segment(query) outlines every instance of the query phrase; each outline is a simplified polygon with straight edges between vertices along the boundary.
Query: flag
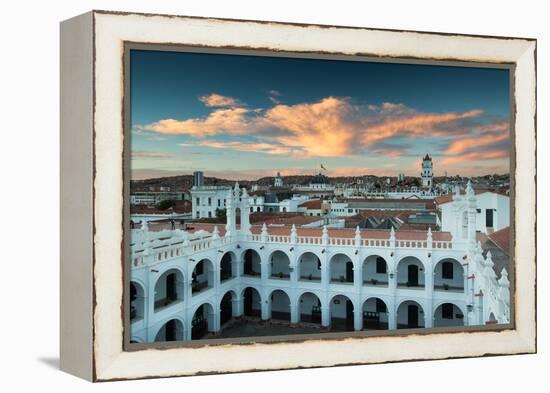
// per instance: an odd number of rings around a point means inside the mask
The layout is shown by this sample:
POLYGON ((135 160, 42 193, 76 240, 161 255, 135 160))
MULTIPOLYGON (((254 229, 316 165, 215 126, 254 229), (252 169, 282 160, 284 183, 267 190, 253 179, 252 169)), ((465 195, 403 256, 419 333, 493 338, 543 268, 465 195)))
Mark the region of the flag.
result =
POLYGON ((320 167, 321 165, 321 169, 326 170, 326 169, 321 163, 320 167))

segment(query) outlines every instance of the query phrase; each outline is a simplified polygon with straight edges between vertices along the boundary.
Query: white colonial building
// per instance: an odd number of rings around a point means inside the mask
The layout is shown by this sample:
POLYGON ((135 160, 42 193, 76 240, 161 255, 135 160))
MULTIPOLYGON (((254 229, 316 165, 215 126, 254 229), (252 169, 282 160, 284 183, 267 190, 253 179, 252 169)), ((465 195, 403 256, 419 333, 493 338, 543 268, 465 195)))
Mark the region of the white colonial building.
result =
MULTIPOLYGON (((475 191, 476 201, 476 231, 489 234, 510 226, 510 203, 509 196, 498 192, 486 190, 475 191)), ((465 230, 466 218, 459 215, 463 214, 460 208, 462 199, 466 197, 465 195, 460 193, 460 189, 456 186, 454 194, 448 194, 436 199, 437 206, 440 220, 439 224, 442 231, 450 232, 454 235, 465 230)))
POLYGON ((131 233, 131 341, 138 342, 188 340, 216 336, 230 320, 241 317, 284 321, 289 324, 307 324, 334 331, 478 325, 490 323, 508 323, 510 319, 510 293, 506 270, 501 270, 498 281, 490 254, 483 256, 481 246, 476 240, 477 199, 470 186, 464 196, 455 202, 459 217, 466 217, 466 229, 454 236, 447 232, 309 228, 290 226, 254 226, 249 224, 249 197, 246 191, 236 187, 226 193, 227 224, 222 230, 210 224, 195 224, 186 229, 151 231, 148 223, 131 233), (240 225, 236 224, 236 213, 240 214, 240 225))
POLYGON ((216 217, 216 209, 224 210, 226 206, 226 197, 231 187, 223 186, 203 186, 193 186, 191 190, 192 210, 192 219, 205 218, 211 218, 216 217))

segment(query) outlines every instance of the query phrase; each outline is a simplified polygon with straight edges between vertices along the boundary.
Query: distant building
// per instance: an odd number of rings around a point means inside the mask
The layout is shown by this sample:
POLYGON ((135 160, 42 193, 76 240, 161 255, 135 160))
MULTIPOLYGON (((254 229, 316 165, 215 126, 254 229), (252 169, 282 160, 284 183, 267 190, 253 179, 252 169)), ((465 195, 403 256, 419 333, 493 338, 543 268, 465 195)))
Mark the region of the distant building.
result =
POLYGON ((432 159, 427 153, 426 155, 422 161, 422 169, 421 173, 422 185, 423 187, 432 188, 433 184, 433 164, 432 159))
POLYGON ((225 209, 226 205, 226 198, 231 188, 226 186, 203 186, 198 187, 194 186, 191 191, 192 209, 192 219, 205 218, 211 218, 216 217, 216 209, 225 209))
POLYGON ((277 176, 275 178, 274 183, 274 187, 283 187, 283 179, 280 174, 280 172, 277 172, 277 176))
POLYGON ((403 182, 405 179, 405 174, 403 173, 399 173, 398 176, 397 180, 399 181, 397 182, 403 182))
POLYGON ((194 177, 194 183, 193 183, 195 187, 200 187, 204 186, 204 176, 202 171, 196 171, 193 173, 194 177))
POLYGON ((148 205, 150 206, 155 205, 165 200, 171 200, 176 201, 185 199, 185 192, 163 191, 136 191, 131 193, 130 198, 130 205, 148 205))

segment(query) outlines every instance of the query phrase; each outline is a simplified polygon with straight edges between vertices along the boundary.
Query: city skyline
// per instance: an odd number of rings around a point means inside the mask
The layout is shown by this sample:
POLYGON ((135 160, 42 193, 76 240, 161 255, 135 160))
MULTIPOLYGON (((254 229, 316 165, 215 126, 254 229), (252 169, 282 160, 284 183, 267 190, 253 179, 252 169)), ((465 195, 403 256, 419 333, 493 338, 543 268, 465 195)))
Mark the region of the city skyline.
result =
POLYGON ((230 179, 254 179, 280 172, 282 176, 316 174, 323 164, 327 177, 364 175, 394 176, 398 173, 419 177, 421 158, 428 152, 434 159, 434 176, 451 175, 474 176, 509 172, 509 72, 505 69, 455 67, 211 54, 131 50, 131 126, 132 180, 187 174, 199 169, 209 176, 230 179))

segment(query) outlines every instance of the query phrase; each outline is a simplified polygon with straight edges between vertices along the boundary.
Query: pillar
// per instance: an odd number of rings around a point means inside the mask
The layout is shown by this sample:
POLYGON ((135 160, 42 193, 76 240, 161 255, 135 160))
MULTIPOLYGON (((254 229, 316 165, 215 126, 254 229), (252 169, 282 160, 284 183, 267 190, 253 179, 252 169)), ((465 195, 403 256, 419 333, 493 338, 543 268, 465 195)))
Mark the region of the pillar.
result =
POLYGON ((388 317, 388 328, 389 330, 393 330, 397 329, 397 306, 395 301, 395 297, 391 297, 388 301, 387 307, 388 317))
POLYGON ((232 316, 235 317, 239 317, 243 315, 244 311, 244 296, 239 295, 237 294, 233 300, 232 298, 232 316))
POLYGON ((297 300, 293 301, 295 302, 291 301, 290 306, 290 322, 294 324, 299 322, 299 301, 297 300))
POLYGON ((355 331, 359 331, 363 329, 363 312, 362 307, 357 306, 359 305, 354 304, 354 329, 355 331))
POLYGON ((325 305, 321 307, 321 325, 324 327, 330 327, 330 306, 325 305))

